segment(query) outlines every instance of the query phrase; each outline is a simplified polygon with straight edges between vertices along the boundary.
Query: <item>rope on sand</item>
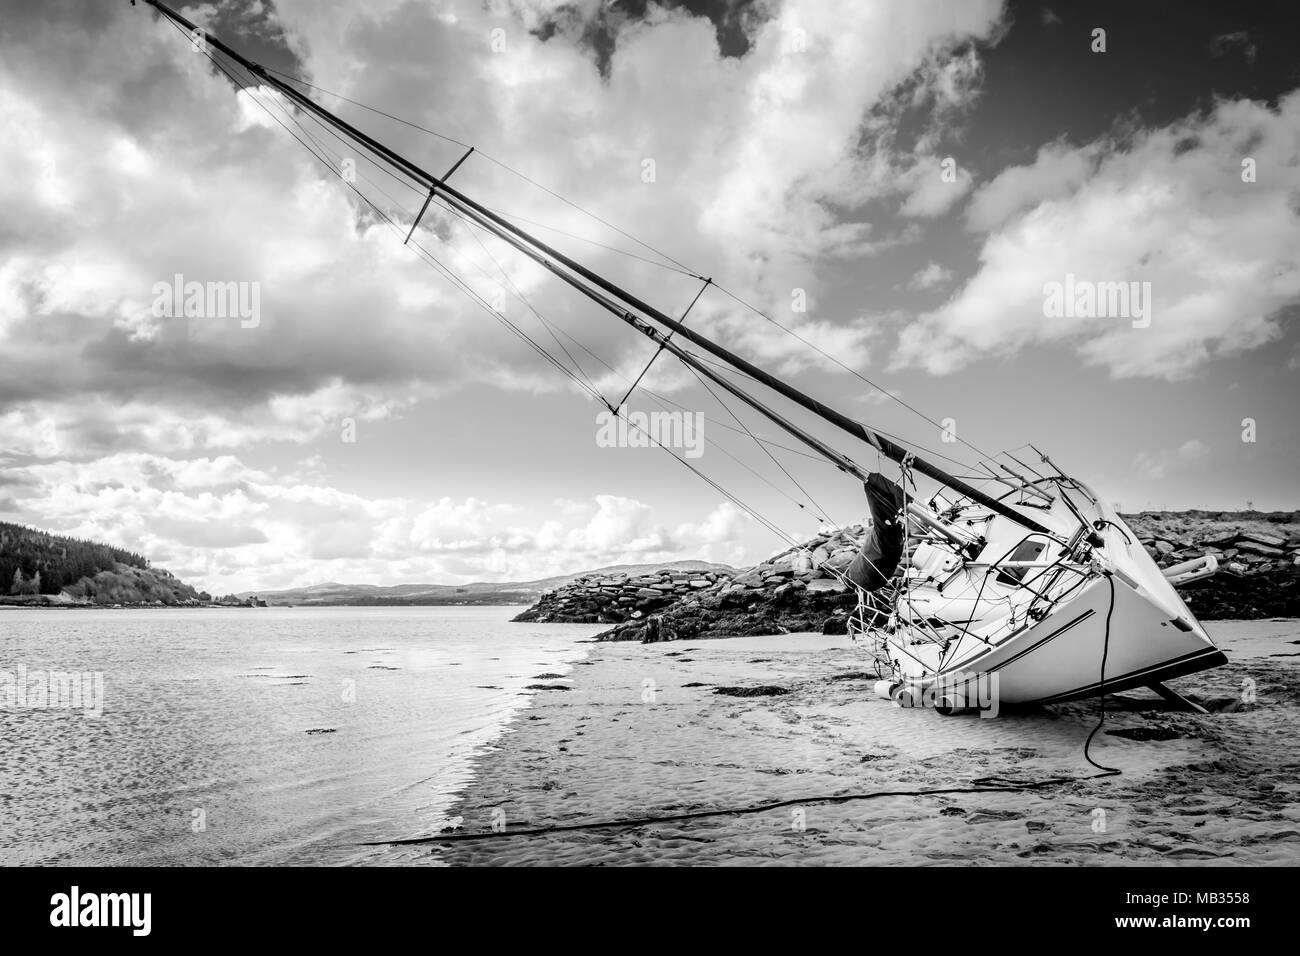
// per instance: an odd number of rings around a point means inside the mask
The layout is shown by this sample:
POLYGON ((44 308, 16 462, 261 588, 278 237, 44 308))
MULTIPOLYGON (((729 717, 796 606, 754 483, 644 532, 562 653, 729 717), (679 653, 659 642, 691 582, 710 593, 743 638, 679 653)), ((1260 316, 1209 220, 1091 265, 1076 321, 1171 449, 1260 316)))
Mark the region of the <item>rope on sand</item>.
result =
POLYGON ((920 796, 1028 791, 1111 776, 1111 772, 1081 777, 1053 777, 1035 781, 1017 781, 995 776, 976 778, 970 786, 916 790, 893 790, 831 796, 796 798, 746 807, 699 811, 659 816, 622 819, 523 829, 456 834, 442 834, 424 837, 366 842, 360 846, 393 846, 447 843, 541 835, 599 829, 630 829, 650 825, 718 817, 756 814, 798 805, 833 805, 885 797, 920 796))

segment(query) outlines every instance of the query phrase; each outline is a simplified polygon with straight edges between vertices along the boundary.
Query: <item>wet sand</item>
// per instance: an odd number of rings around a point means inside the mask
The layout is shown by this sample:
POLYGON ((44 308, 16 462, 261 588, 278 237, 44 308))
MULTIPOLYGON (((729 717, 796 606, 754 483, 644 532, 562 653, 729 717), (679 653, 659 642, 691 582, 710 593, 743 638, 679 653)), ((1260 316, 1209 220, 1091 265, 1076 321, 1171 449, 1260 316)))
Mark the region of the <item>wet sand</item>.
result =
POLYGON ((749 806, 799 798, 813 802, 753 814, 397 849, 394 861, 479 865, 578 864, 802 865, 843 864, 1297 864, 1300 850, 1300 620, 1216 622, 1208 629, 1232 661, 1228 666, 1173 682, 1174 688, 1220 708, 1207 715, 1176 712, 1145 690, 1109 698, 1107 724, 1094 740, 1092 757, 1124 773, 1101 779, 1083 757, 1083 743, 1097 721, 1097 701, 984 717, 901 709, 873 695, 864 649, 842 637, 798 635, 657 644, 601 644, 563 680, 547 679, 533 702, 493 748, 477 759, 475 777, 452 811, 462 833, 531 828, 749 806), (1037 790, 888 797, 831 804, 815 798, 869 792, 963 787, 988 776, 1031 782, 1059 776, 1079 779, 1037 790), (763 685, 789 691, 775 696, 721 697, 717 687, 763 685), (1241 701, 1252 680, 1256 703, 1241 701))

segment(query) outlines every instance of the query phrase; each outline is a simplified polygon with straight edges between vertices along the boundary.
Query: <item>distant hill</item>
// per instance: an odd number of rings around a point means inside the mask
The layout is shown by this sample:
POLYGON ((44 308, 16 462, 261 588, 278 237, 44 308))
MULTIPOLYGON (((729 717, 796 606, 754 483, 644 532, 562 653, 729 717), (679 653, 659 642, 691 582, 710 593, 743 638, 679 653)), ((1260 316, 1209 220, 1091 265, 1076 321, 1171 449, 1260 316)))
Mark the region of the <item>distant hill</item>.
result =
POLYGON ((478 582, 460 585, 414 584, 387 586, 329 583, 278 591, 243 592, 240 597, 256 596, 269 605, 320 606, 508 605, 533 603, 546 591, 562 586, 586 575, 622 573, 632 575, 666 569, 681 571, 735 571, 726 565, 694 560, 683 560, 648 564, 618 565, 525 582, 478 582))
POLYGON ((15 524, 0 522, 0 603, 48 603, 57 597, 61 603, 85 602, 103 604, 179 604, 200 602, 200 594, 164 569, 152 567, 144 556, 111 545, 47 533, 15 524))

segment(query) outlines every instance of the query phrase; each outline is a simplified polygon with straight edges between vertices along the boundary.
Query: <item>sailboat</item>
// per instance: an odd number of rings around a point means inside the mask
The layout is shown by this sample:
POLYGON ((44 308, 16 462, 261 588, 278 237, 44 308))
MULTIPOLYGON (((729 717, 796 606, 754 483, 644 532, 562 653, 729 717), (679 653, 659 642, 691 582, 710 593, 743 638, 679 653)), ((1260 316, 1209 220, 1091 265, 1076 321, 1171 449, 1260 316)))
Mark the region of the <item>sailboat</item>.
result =
MULTIPOLYGON (((877 692, 904 706, 931 706, 945 715, 1005 703, 1055 703, 1143 686, 1191 707, 1163 682, 1227 662, 1173 587, 1215 573, 1213 556, 1162 571, 1115 510, 1079 479, 1067 475, 1035 448, 1036 466, 1005 452, 979 462, 988 477, 958 476, 933 463, 906 444, 837 410, 753 363, 554 247, 447 182, 474 149, 439 177, 330 111, 294 84, 311 85, 251 61, 158 0, 144 0, 238 82, 208 48, 285 98, 302 115, 426 197, 405 238, 411 242, 432 205, 510 246, 656 346, 655 358, 666 351, 700 378, 771 422, 866 489, 871 524, 855 559, 836 573, 859 597, 848 627, 851 635, 866 642, 878 669, 877 692), (833 428, 851 451, 855 446, 898 466, 896 478, 871 470, 781 412, 767 391, 833 428), (918 478, 938 485, 929 495, 919 493, 918 478), (718 364, 738 374, 739 382, 721 372, 718 364)), ((602 399, 614 415, 623 405, 602 399)))

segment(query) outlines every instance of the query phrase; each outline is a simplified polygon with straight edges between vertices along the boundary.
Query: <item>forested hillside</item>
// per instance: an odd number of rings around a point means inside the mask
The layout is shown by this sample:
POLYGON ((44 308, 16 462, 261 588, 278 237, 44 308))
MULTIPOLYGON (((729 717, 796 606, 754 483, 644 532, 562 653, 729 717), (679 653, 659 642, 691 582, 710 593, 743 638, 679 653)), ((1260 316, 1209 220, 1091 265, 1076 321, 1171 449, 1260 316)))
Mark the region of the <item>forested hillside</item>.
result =
POLYGON ((156 603, 175 604, 207 599, 163 569, 152 568, 145 557, 127 550, 96 542, 55 535, 0 521, 0 598, 58 594, 66 590, 72 598, 104 604, 156 603))

